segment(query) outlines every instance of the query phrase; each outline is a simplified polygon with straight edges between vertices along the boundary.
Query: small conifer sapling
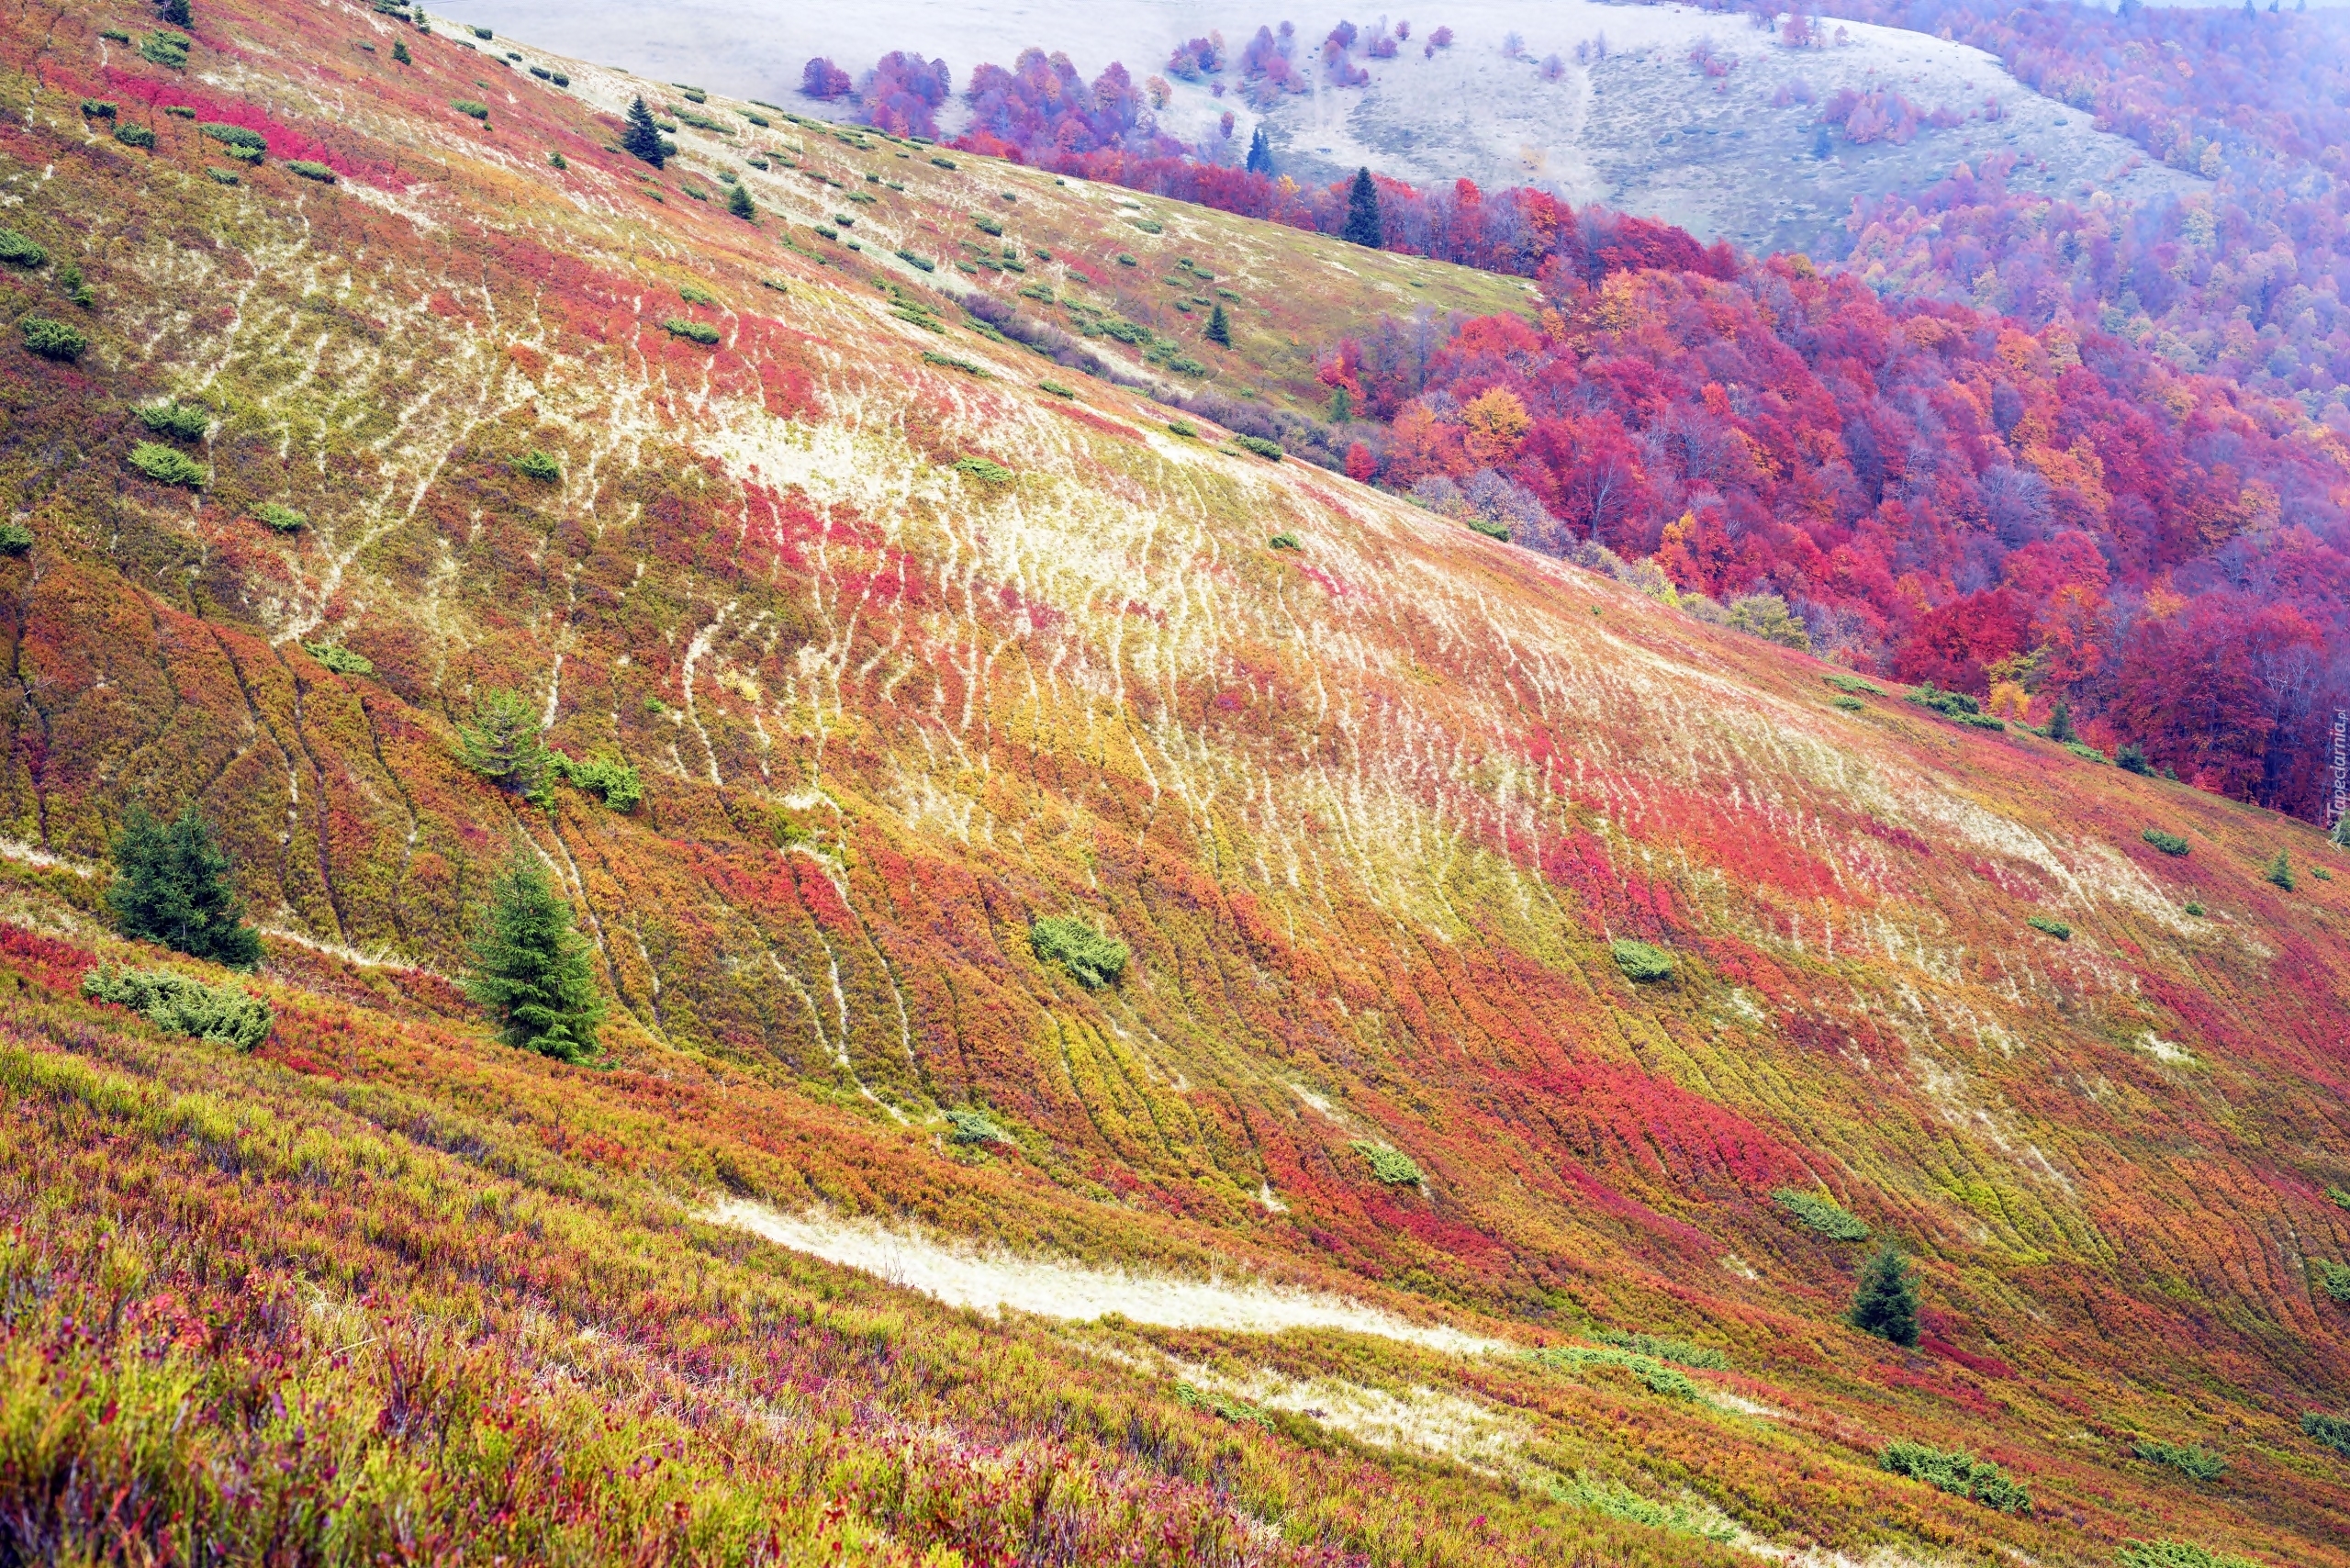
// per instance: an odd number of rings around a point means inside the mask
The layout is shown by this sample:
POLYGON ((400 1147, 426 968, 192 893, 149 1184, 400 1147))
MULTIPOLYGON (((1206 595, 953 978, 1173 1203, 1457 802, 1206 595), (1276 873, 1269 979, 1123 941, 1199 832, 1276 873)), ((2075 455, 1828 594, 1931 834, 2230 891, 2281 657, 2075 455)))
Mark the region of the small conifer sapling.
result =
POLYGON ((733 217, 745 220, 753 220, 755 217, 755 207, 746 188, 739 183, 731 185, 728 200, 728 210, 733 217))
POLYGON ((543 869, 526 853, 518 855, 499 877, 476 937, 464 988, 472 1000, 495 1013, 503 1043, 571 1063, 592 1061, 606 1006, 594 983, 588 945, 575 929, 572 911, 552 888, 543 869))
POLYGON ((113 847, 118 878, 106 897, 108 907, 124 935, 162 944, 189 956, 242 969, 253 968, 262 957, 258 935, 243 924, 241 905, 229 880, 230 860, 214 843, 208 828, 192 803, 167 827, 141 807, 133 806, 113 847))
POLYGON ((651 113, 642 96, 637 95, 627 112, 621 145, 630 154, 655 168, 662 168, 666 155, 664 142, 651 113))
POLYGON ((1227 348, 1231 346, 1231 335, 1228 317, 1223 304, 1219 302, 1214 306, 1204 334, 1208 341, 1227 348))
POLYGON ((1376 185, 1367 166, 1360 169, 1349 189, 1348 212, 1341 236, 1346 241, 1371 249, 1383 247, 1383 224, 1376 185))
POLYGON ((1897 1248, 1888 1239, 1871 1259, 1846 1319, 1852 1327, 1907 1348, 1914 1348, 1919 1341, 1917 1279, 1897 1248))

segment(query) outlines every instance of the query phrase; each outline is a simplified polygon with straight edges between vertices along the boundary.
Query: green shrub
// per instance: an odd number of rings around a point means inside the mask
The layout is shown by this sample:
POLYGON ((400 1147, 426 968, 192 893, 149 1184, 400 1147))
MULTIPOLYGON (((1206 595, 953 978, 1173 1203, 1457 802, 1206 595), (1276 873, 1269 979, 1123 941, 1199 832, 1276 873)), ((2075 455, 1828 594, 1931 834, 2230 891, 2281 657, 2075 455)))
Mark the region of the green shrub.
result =
POLYGON ((375 671, 371 660, 339 644, 306 642, 302 645, 319 664, 334 673, 353 676, 372 676, 375 671))
POLYGON ((133 411, 149 431, 185 440, 200 440, 209 428, 210 413, 203 405, 167 399, 158 404, 139 407, 133 411))
POLYGON ((973 226, 983 232, 994 237, 1001 237, 1004 232, 1004 228, 1002 222, 990 217, 982 215, 973 218, 973 226))
POLYGON ((121 144, 144 150, 152 149, 156 143, 156 134, 151 129, 135 124, 118 124, 113 133, 114 139, 121 144))
POLYGON ((2125 743, 2116 752, 2115 764, 2125 771, 2143 777, 2154 777, 2154 771, 2145 756, 2142 747, 2136 743, 2125 743))
POLYGON ((2300 1419, 2301 1430, 2315 1441, 2346 1457, 2350 1457, 2350 1418, 2315 1411, 2304 1412, 2300 1419))
POLYGON ((1102 989, 1116 982, 1131 957, 1126 944, 1100 932, 1078 916, 1049 916, 1035 921, 1030 930, 1032 950, 1040 962, 1059 964, 1087 989, 1102 989))
POLYGON ((2333 879, 2333 873, 2326 868, 2320 866, 2311 868, 2311 875, 2321 881, 2330 881, 2333 879))
POLYGON ((1867 704, 1857 697, 1841 695, 1830 699, 1831 706, 1841 711, 1865 711, 1867 704))
POLYGON ((1887 1445, 1880 1453, 1880 1467, 1888 1472, 1919 1480, 1953 1495, 1969 1498, 2005 1514, 2030 1510, 2029 1494, 1998 1466, 1986 1461, 1979 1461, 1963 1450, 1944 1452, 1921 1444, 1898 1440, 1887 1445))
POLYGON ((1398 1150, 1366 1140, 1352 1140, 1348 1147, 1365 1158, 1375 1179, 1384 1185, 1418 1184, 1423 1179, 1423 1173, 1411 1158, 1398 1150))
POLYGON ((2194 917, 2201 917, 2206 913, 2205 907, 2199 902, 2190 899, 2183 907, 2186 913, 2194 917))
POLYGON ((680 298, 687 303, 716 308, 721 304, 717 297, 707 290, 696 285, 681 285, 677 291, 680 298))
POLYGON ((235 186, 241 185, 241 178, 235 172, 213 166, 207 166, 206 172, 208 177, 218 184, 229 186, 235 186))
POLYGON ((530 798, 539 793, 550 764, 536 710, 525 697, 508 689, 488 689, 476 695, 467 722, 459 724, 459 756, 464 767, 506 790, 530 798))
POLYGON ((148 477, 159 483, 200 487, 206 479, 205 467, 174 448, 153 442, 142 442, 135 444, 128 457, 129 464, 148 477))
POLYGON ((461 114, 477 120, 486 122, 489 117, 490 111, 488 106, 478 101, 460 99, 452 101, 450 106, 461 114))
POLYGON ((1015 1141, 982 1111, 966 1107, 948 1108, 946 1114, 952 1129, 947 1140, 959 1145, 1012 1144, 1015 1141))
POLYGON ((26 269, 37 269, 47 264, 48 255, 42 247, 27 236, 12 229, 0 229, 0 263, 26 269))
POLYGON ((1222 1394, 1203 1392, 1186 1382, 1178 1382, 1172 1390, 1177 1403, 1187 1408, 1198 1410, 1233 1423, 1270 1428, 1273 1424, 1271 1417, 1264 1410, 1222 1394))
POLYGON ((1956 722, 1970 727, 2004 733, 2006 726, 2005 721, 1987 714, 1961 712, 1950 715, 1956 722))
POLYGON ((2072 933, 2068 924, 2044 916, 2034 915, 2027 917, 2026 924, 2031 927, 2062 941, 2068 941, 2072 933))
POLYGON ((2081 758, 2099 764, 2109 764, 2110 759, 2099 749, 2077 741, 2060 742, 2065 750, 2081 758))
POLYGON ((1810 636, 1804 622, 1792 613, 1783 596, 1771 593, 1752 593, 1733 599, 1728 607, 1728 623, 1735 629, 1779 644, 1804 650, 1810 648, 1810 636))
POLYGON ((1073 390, 1056 382, 1047 380, 1039 382, 1037 386, 1039 390, 1048 395, 1066 399, 1073 399, 1077 396, 1073 390))
POLYGON ((1796 1189, 1778 1189, 1773 1193, 1774 1201, 1808 1228, 1832 1239, 1846 1241, 1866 1240, 1873 1233, 1864 1222, 1831 1200, 1796 1189))
POLYGON ((1884 1240, 1865 1269, 1844 1320, 1852 1327, 1906 1348, 1914 1348, 1919 1340, 1917 1278, 1894 1241, 1889 1238, 1884 1240))
POLYGON ((2167 1466, 2200 1483, 2218 1479, 2227 1469, 2225 1459, 2197 1445, 2176 1445, 2153 1439, 2141 1439, 2133 1445, 2133 1453, 2139 1460, 2167 1466))
POLYGON ((1511 536, 1508 524, 1474 516, 1465 519, 1468 527, 1483 535, 1502 543, 1508 543, 1511 536))
POLYGON ((576 761, 559 750, 549 749, 546 758, 553 771, 577 789, 599 798, 608 809, 625 814, 642 801, 643 783, 640 772, 609 750, 599 751, 584 761, 576 761))
POLYGON ((87 998, 126 1007, 164 1029, 250 1051, 266 1039, 274 1019, 269 1005, 236 986, 212 987, 171 971, 133 969, 107 965, 86 972, 81 983, 81 993, 87 998))
POLYGON ((173 105, 164 106, 163 112, 167 117, 194 120, 196 112, 192 106, 173 105))
POLYGON ((263 523, 275 532, 285 534, 298 532, 306 526, 308 521, 304 513, 274 502, 264 502, 254 508, 254 515, 263 523))
POLYGON ((113 41, 127 44, 131 41, 129 35, 120 29, 109 28, 101 29, 99 37, 113 41))
POLYGON ((333 170, 325 164, 307 160, 290 160, 283 166, 299 177, 330 185, 338 183, 338 177, 333 170))
POLYGON ((2293 890, 2296 883, 2288 851, 2280 848, 2264 868, 2263 879, 2285 890, 2293 890))
POLYGON ((2259 1564, 2239 1555, 2214 1552, 2199 1546, 2177 1541, 2129 1542, 2119 1551, 2116 1561, 2122 1568, 2260 1568, 2259 1564))
POLYGON ((1671 979, 1674 972, 1674 962, 1670 954, 1646 942, 1627 938, 1612 940, 1610 946, 1611 956, 1621 972, 1636 983, 1649 983, 1671 979))
POLYGON ((266 140, 261 134, 244 127, 216 122, 207 122, 197 126, 198 134, 230 147, 242 147, 257 151, 266 151, 266 140))
POLYGON ((662 330, 677 337, 683 338, 705 346, 714 345, 721 342, 722 334, 717 329, 702 322, 680 318, 669 318, 660 323, 662 330))
POLYGON ((19 521, 12 520, 0 523, 0 555, 20 556, 28 553, 36 542, 36 536, 30 528, 19 521))
POLYGON ((971 362, 954 356, 932 351, 924 351, 922 355, 923 362, 929 364, 951 369, 980 378, 988 378, 988 372, 982 367, 971 362))
POLYGON ((2344 1209, 2350 1210, 2350 1190, 2334 1185, 2329 1185, 2324 1194, 2328 1201, 2344 1209))
POLYGON ((541 450, 532 449, 512 464, 513 471, 520 476, 541 482, 556 482, 562 478, 562 466, 555 457, 541 450))
POLYGON ((258 165, 263 162, 264 152, 263 149, 243 145, 231 145, 223 149, 224 154, 235 161, 251 165, 258 165))
POLYGON ((139 52, 144 58, 154 63, 174 70, 183 70, 186 68, 193 41, 188 36, 170 29, 159 29, 146 34, 140 43, 139 52))
POLYGON ((118 115, 118 106, 112 101, 84 99, 81 106, 81 112, 87 118, 113 119, 118 115))
POLYGON ((1980 715, 1979 702, 1972 696, 1962 692, 1942 690, 1930 678, 1907 695, 1906 700, 1948 717, 1955 718, 1964 715, 1980 715))
POLYGON ((1269 461, 1280 462, 1284 455, 1283 449, 1275 442, 1254 436, 1242 434, 1233 437, 1233 444, 1269 461))
POLYGON ((68 363, 75 362, 88 347, 87 336, 70 324, 41 316, 27 316, 18 322, 19 330, 28 350, 40 357, 68 363))
POLYGON ((1167 427, 1169 432, 1177 436, 1188 439, 1196 439, 1199 433, 1197 429, 1187 420, 1178 419, 1168 422, 1167 427))
POLYGON ((1540 1480, 1551 1496, 1570 1507, 1651 1528, 1724 1544, 1734 1541, 1741 1532, 1737 1523, 1725 1516, 1680 1502, 1663 1504, 1635 1492, 1619 1482, 1580 1473, 1571 1484, 1545 1474, 1540 1480))
POLYGON ((1270 549, 1302 552, 1303 548, 1302 542, 1294 532, 1283 532, 1273 536, 1267 542, 1270 549))
POLYGON ((1602 1329, 1592 1336, 1599 1341, 1623 1350, 1681 1366, 1702 1370, 1727 1371, 1732 1366, 1729 1357, 1718 1350, 1675 1338, 1657 1337, 1643 1333, 1602 1329))
POLYGON ((1117 264, 1126 267, 1135 267, 1138 265, 1136 259, 1129 253, 1121 252, 1114 258, 1117 264))
POLYGON ((977 456, 967 456, 957 460, 954 466, 955 471, 990 484, 1009 484, 1014 482, 1017 476, 1015 473, 985 458, 977 456))
POLYGON ((2192 848, 2189 842, 2184 837, 2150 825, 2142 834, 2143 840, 2167 856, 2180 857, 2188 856, 2192 848))
POLYGON ((2336 1303, 2350 1304, 2350 1267, 2333 1260, 2319 1260, 2313 1261, 2313 1267, 2327 1295, 2336 1303))
POLYGON ((939 156, 934 156, 928 161, 934 165, 944 169, 954 170, 958 166, 953 160, 939 156))

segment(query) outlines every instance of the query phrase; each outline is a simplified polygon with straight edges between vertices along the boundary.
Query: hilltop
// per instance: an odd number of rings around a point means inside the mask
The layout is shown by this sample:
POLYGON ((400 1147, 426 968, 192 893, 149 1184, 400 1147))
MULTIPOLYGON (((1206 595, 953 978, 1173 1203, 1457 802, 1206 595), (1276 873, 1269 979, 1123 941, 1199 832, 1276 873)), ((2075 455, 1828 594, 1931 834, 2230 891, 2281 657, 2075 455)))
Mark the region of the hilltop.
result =
POLYGON ((1244 424, 1305 440, 1320 345, 1402 312, 1531 309, 1528 286, 806 118, 356 7, 209 4, 173 39, 137 7, 17 15, 0 40, 11 341, 0 360, 10 668, 0 899, 0 1226, 6 1232, 0 1530, 8 1561, 177 1555, 903 1562, 2112 1562, 2127 1543, 2170 1541, 2262 1563, 2341 1563, 2350 1479, 2322 1441, 2350 1369, 2342 857, 2314 828, 1941 708, 1303 463, 1244 424), (592 1067, 503 1047, 454 985, 489 879, 516 854, 547 868, 578 913, 612 1016, 592 1067), (102 917, 106 846, 133 804, 209 818, 267 938, 258 978, 123 942, 102 917), (639 802, 564 784, 530 802, 463 767, 457 729, 490 690, 519 692, 565 753, 636 768, 639 802), (93 967, 129 961, 250 990, 275 1020, 249 1054, 82 995, 93 967), (1914 1256, 1926 1306, 1914 1351, 1843 1325, 1868 1245, 1888 1238, 1914 1256), (658 171, 613 150, 641 92, 679 149, 658 171), (993 320, 963 307, 982 282, 1023 310, 993 320))

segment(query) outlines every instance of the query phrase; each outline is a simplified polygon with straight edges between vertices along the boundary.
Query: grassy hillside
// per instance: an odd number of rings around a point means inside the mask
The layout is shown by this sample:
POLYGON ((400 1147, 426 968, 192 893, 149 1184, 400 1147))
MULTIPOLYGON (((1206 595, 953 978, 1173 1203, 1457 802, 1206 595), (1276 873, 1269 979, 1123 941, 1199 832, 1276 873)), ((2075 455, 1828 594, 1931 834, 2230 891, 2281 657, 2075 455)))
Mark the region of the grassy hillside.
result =
POLYGON ((10 651, 0 828, 14 844, 0 951, 6 1319, 0 1467, 6 1560, 288 1555, 776 1560, 1028 1562, 1718 1562, 1762 1551, 2101 1563, 2128 1540, 2180 1540, 2270 1563, 2345 1562, 2345 1462, 2300 1428, 2350 1387, 2344 1308, 2325 1288, 2350 1253, 2341 926, 2350 890, 2315 831, 2009 733, 1992 735, 1305 466, 976 330, 948 290, 1018 297, 1140 378, 1310 398, 1308 343, 1404 303, 1501 309, 1522 286, 1152 203, 970 160, 824 127, 349 8, 214 5, 176 48, 134 8, 18 12, 6 21, 0 182, 11 231, 0 481, 30 547, 0 560, 10 651), (1287 1281, 1503 1342, 1473 1356, 1391 1338, 998 1321, 809 1261, 715 1220, 722 1199, 894 1217, 1031 1258, 1287 1281), (269 938, 273 1035, 251 1056, 172 1036, 77 993, 94 963, 134 957, 98 920, 99 857, 133 803, 214 823, 269 938), (489 878, 518 851, 562 879, 615 1008, 604 1068, 571 1069, 503 1048, 450 984, 489 878), (644 775, 632 812, 564 786, 543 808, 494 790, 458 763, 455 722, 492 689, 520 691, 573 757, 613 752, 644 775), (1866 1247, 1802 1224, 1781 1193, 1828 1200, 1916 1255, 1928 1311, 1915 1354, 1841 1325, 1866 1247), (2032 1500, 2006 1513, 1881 1468, 1895 1439, 1996 1461, 2032 1500), (1089 990, 1033 939, 1051 917, 1075 917, 1130 948, 1117 982, 1089 990), (677 123, 681 155, 657 174, 609 149, 636 90, 677 123), (1172 304, 1237 293, 1228 354, 1172 304), (2185 1449, 2225 1460, 2207 1480, 2159 1457, 2185 1449))

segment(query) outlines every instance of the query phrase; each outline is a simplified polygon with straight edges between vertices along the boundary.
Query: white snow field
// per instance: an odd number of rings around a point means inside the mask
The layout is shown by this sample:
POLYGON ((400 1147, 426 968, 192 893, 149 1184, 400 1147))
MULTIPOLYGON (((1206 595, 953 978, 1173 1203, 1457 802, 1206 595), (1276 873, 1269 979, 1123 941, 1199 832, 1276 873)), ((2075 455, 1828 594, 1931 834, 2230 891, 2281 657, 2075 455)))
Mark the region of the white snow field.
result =
POLYGON ((1000 1250, 968 1248, 912 1227, 895 1227, 818 1211, 792 1215, 749 1200, 731 1199, 714 1204, 703 1217, 958 1306, 990 1312, 1004 1306, 1038 1316, 1088 1321, 1114 1314, 1142 1325, 1269 1335, 1292 1329, 1333 1329, 1412 1343, 1453 1355, 1481 1354, 1509 1349, 1504 1342, 1440 1326, 1419 1325, 1360 1302, 1250 1282, 1204 1281, 1102 1270, 1069 1261, 1017 1258, 1000 1250))
MULTIPOLYGON (((1456 0, 1407 14, 1183 0, 998 0, 952 6, 885 0, 856 6, 781 6, 767 0, 681 0, 658 7, 561 5, 555 0, 477 0, 462 17, 558 51, 627 68, 656 83, 681 82, 824 114, 796 92, 805 61, 823 54, 855 75, 893 49, 946 60, 958 92, 979 62, 1009 65, 1026 46, 1065 51, 1088 78, 1121 60, 1137 81, 1160 73, 1178 41, 1220 30, 1227 45, 1226 94, 1177 80, 1158 122, 1171 134, 1237 156, 1261 118, 1283 172, 1309 185, 1337 179, 1363 164, 1426 186, 1467 177, 1490 189, 1526 183, 1755 249, 1841 255, 1854 198, 1923 189, 1962 162, 2012 151, 2021 162, 2010 184, 2049 195, 2132 202, 2202 184, 2147 160, 2124 139, 2095 130, 2087 114, 2026 89, 1984 52, 1915 32, 1830 21, 1825 46, 1796 50, 1739 18, 1682 6, 1602 5, 1590 0, 1456 0), (1283 95, 1260 116, 1242 99, 1237 56, 1259 25, 1296 24, 1295 64, 1315 66, 1320 41, 1342 17, 1365 30, 1408 17, 1413 36, 1391 61, 1352 57, 1371 77, 1367 87, 1335 87, 1312 69, 1313 91, 1283 95), (1817 142, 1819 103, 1841 88, 1893 91, 1923 110, 1947 108, 1962 119, 1950 129, 1923 128, 1905 145, 1832 135, 1824 158, 1817 142), (1729 70, 1710 77, 1689 59, 1707 41, 1729 70), (1422 46, 1439 25, 1453 28, 1453 44, 1429 57, 1422 46), (1229 143, 1218 129, 1225 111, 1236 116, 1229 143), (1512 33, 1524 44, 1515 58, 1504 52, 1512 33)), ((967 114, 958 97, 941 122, 951 134, 967 114)))

